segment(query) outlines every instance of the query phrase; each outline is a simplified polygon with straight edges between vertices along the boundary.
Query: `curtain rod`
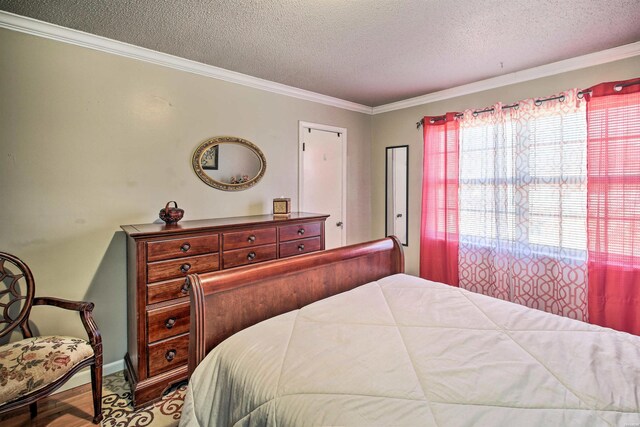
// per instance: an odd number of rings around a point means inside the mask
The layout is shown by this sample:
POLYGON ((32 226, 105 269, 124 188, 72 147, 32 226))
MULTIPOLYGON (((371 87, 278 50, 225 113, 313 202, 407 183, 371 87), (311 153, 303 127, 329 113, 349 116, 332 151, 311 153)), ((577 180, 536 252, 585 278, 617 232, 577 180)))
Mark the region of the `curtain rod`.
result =
MULTIPOLYGON (((538 99, 534 102, 536 106, 540 106, 544 102, 553 100, 557 100, 564 101, 565 97, 564 95, 558 95, 560 96, 538 99)), ((634 85, 640 84, 640 80, 635 81, 624 84, 618 84, 614 86, 614 90, 619 93, 623 88, 634 85)), ((476 116, 481 113, 489 112, 493 112, 495 108, 485 108, 487 109, 473 111, 472 115, 476 116)), ((582 98, 585 94, 593 92, 591 89, 586 89, 578 92, 578 98, 582 98)), ((437 121, 444 120, 446 116, 442 115, 443 116, 437 116, 432 118, 431 121, 433 123, 437 121)), ((502 107, 503 109, 512 108, 518 108, 519 104, 515 102, 514 104, 506 105, 502 107)), ((419 128, 424 125, 424 117, 416 123, 416 128, 419 128)), ((459 113, 454 116, 457 117, 463 117, 463 113, 459 113)))
MULTIPOLYGON (((536 106, 540 106, 544 102, 553 100, 557 100, 564 101, 565 97, 564 95, 559 95, 559 96, 540 99, 536 99, 534 103, 536 106)), ((472 115, 476 116, 481 113, 491 112, 495 111, 493 107, 473 111, 472 115)), ((437 121, 444 120, 446 116, 442 115, 431 118, 431 124, 437 121)), ((517 109, 519 107, 519 103, 515 103, 501 107, 504 109, 508 109, 513 108, 517 109)), ((416 123, 416 128, 420 128, 424 123, 424 118, 416 123)), ((578 92, 578 96, 581 97, 586 93, 592 92, 589 90, 586 90, 578 92)), ((454 117, 460 118, 465 115, 461 113, 457 113, 454 117)))

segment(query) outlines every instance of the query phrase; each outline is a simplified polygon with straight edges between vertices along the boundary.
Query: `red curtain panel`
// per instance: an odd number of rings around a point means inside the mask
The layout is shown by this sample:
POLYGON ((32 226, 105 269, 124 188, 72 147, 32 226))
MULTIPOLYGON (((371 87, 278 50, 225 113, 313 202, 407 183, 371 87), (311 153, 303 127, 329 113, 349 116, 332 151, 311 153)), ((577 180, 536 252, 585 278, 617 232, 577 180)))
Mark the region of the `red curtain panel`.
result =
POLYGON ((640 78, 628 81, 604 83, 591 88, 591 94, 587 96, 587 228, 589 289, 588 294, 589 318, 592 323, 640 335, 640 78))
POLYGON ((443 117, 425 117, 423 122, 424 138, 423 187, 422 201, 420 274, 424 279, 445 283, 458 287, 458 205, 459 125, 455 113, 448 113, 443 117))

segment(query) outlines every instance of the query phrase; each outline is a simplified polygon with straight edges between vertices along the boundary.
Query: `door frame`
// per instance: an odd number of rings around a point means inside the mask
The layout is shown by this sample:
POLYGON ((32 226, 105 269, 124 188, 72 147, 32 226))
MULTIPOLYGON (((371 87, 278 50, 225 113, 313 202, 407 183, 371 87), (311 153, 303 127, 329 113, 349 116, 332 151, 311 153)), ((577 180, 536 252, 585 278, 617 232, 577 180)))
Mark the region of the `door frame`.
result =
POLYGON ((347 129, 345 128, 315 123, 303 121, 299 121, 299 141, 298 194, 298 211, 304 211, 303 200, 304 177, 303 170, 304 165, 303 146, 303 133, 308 129, 340 133, 342 137, 342 198, 342 206, 341 213, 343 225, 342 224, 341 243, 342 247, 346 245, 347 227, 347 199, 346 195, 347 191, 347 129))

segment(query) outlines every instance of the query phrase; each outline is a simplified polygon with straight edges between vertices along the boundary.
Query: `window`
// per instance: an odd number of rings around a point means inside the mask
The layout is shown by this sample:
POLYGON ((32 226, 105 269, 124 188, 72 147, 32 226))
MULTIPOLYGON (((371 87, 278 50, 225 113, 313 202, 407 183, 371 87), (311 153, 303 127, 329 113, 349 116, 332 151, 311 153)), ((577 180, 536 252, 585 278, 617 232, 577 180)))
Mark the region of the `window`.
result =
POLYGON ((561 109, 556 106, 545 108, 544 104, 525 111, 486 112, 461 123, 460 132, 460 177, 459 216, 460 240, 482 246, 498 243, 526 246, 530 251, 584 259, 586 252, 586 123, 584 108, 561 109))

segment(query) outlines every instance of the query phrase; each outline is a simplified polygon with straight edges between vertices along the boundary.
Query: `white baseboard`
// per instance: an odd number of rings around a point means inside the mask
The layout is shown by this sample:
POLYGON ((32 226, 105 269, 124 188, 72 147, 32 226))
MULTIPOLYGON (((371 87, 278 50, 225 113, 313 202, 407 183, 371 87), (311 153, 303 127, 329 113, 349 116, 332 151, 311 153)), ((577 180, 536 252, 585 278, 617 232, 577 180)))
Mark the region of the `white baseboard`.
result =
MULTIPOLYGON (((90 369, 86 368, 77 373, 60 388, 53 393, 54 394, 80 386, 91 382, 90 369)), ((103 377, 120 371, 124 369, 124 361, 123 359, 104 365, 103 366, 103 377)))

